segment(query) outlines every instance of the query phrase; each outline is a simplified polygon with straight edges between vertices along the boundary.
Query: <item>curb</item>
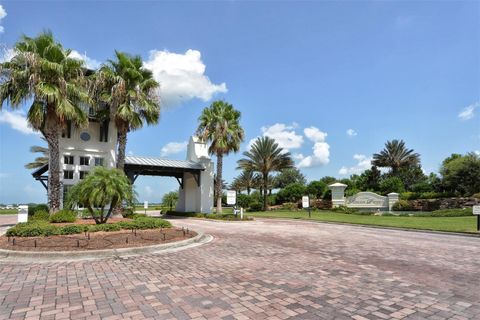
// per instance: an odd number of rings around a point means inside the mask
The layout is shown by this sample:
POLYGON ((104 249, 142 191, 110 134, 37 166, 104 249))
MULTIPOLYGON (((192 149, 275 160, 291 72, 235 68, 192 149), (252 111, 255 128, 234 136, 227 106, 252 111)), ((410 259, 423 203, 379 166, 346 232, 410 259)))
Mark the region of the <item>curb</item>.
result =
POLYGON ((213 240, 212 236, 201 231, 198 231, 198 234, 192 238, 176 242, 140 247, 124 248, 108 249, 85 251, 45 251, 41 252, 23 251, 19 251, 0 249, 0 263, 5 262, 36 262, 69 261, 98 259, 107 258, 118 258, 148 254, 174 252, 189 248, 195 247, 209 242, 213 240))
POLYGON ((253 219, 249 220, 237 220, 239 221, 231 220, 212 219, 206 218, 190 217, 186 217, 167 215, 165 215, 161 218, 166 219, 177 220, 192 219, 202 221, 216 222, 231 223, 238 223, 251 222, 255 221, 255 218, 257 217, 250 217, 253 219))
POLYGON ((450 231, 442 231, 422 229, 395 227, 376 225, 360 224, 344 222, 323 221, 310 219, 299 219, 287 218, 265 217, 254 217, 260 219, 256 221, 261 221, 262 219, 271 220, 269 219, 288 221, 298 221, 311 222, 321 224, 343 225, 352 226, 365 228, 380 229, 390 230, 397 231, 405 231, 421 233, 425 233, 441 235, 456 236, 475 238, 480 238, 480 233, 466 233, 450 231))

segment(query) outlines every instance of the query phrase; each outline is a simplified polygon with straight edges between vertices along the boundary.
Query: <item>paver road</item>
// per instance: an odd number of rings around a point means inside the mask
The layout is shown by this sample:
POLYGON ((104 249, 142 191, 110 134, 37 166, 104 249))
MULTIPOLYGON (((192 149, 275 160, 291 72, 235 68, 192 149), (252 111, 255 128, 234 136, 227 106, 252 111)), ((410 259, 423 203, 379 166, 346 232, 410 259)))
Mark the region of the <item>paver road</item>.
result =
POLYGON ((290 220, 261 220, 231 223, 187 219, 173 221, 175 225, 204 230, 216 238, 207 244, 177 252, 124 258, 69 262, 17 264, 0 262, 0 319, 30 318, 55 319, 145 319, 403 319, 480 319, 480 239, 456 236, 378 229, 290 220))

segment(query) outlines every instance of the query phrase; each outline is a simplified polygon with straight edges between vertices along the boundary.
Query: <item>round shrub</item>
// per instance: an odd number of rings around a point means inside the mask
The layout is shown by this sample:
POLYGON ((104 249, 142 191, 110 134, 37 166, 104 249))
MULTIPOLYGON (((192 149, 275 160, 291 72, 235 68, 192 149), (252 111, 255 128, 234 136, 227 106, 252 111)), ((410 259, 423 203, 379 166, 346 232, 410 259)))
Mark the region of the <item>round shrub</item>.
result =
POLYGON ((263 210, 263 204, 259 202, 252 202, 254 203, 250 204, 249 210, 250 212, 261 211, 263 210))
POLYGON ((76 216, 75 212, 68 210, 64 209, 57 212, 50 216, 50 222, 55 223, 75 222, 76 218, 76 216))
POLYGON ((7 230, 6 235, 9 236, 28 237, 47 236, 58 235, 62 233, 59 227, 50 224, 42 221, 37 221, 39 222, 21 223, 17 224, 16 226, 11 228, 7 230))
POLYGON ((49 215, 48 211, 42 210, 37 210, 39 211, 35 211, 35 213, 31 216, 30 221, 49 221, 49 219, 50 215, 49 215))
POLYGON ((410 202, 406 200, 399 200, 393 205, 392 210, 397 211, 412 211, 413 209, 413 208, 410 202))
POLYGON ((61 227, 60 231, 62 235, 77 234, 84 232, 84 227, 81 225, 68 225, 61 227))

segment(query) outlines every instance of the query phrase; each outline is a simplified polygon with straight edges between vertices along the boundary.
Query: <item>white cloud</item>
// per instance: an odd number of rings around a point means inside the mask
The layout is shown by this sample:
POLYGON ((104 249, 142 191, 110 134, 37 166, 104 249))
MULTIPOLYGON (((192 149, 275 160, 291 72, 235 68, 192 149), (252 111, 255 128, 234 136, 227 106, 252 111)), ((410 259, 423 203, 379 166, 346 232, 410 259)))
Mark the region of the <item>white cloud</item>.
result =
MULTIPOLYGON (((0 6, 0 23, 1 21, 6 15, 7 17, 7 14, 5 10, 1 4, 0 6)), ((0 26, 0 33, 3 33, 4 31, 4 27, 2 26, 0 26)))
POLYGON ((186 150, 188 143, 189 142, 186 141, 182 142, 171 142, 166 144, 161 150, 161 155, 162 157, 167 156, 173 154, 179 153, 186 150))
POLYGON ((353 129, 351 129, 351 128, 346 131, 346 132, 348 136, 352 137, 357 136, 357 132, 353 129))
POLYGON ((4 123, 9 124, 11 128, 20 132, 24 134, 38 134, 38 132, 33 131, 33 130, 29 125, 27 120, 24 114, 20 112, 16 111, 12 111, 12 112, 5 110, 4 110, 0 112, 0 123, 4 123))
POLYGON ((0 63, 6 62, 11 60, 13 58, 15 54, 15 50, 11 48, 9 48, 3 45, 1 45, 0 52, 0 63))
POLYGON ((292 153, 292 158, 295 160, 299 161, 304 159, 306 157, 301 153, 294 153, 293 155, 292 153))
POLYGON ((215 84, 205 75, 206 66, 201 59, 201 53, 196 50, 189 49, 184 54, 174 53, 164 50, 154 50, 150 51, 149 59, 144 62, 146 68, 150 69, 153 73, 155 78, 160 84, 160 96, 164 105, 174 105, 194 98, 198 98, 204 101, 210 100, 214 94, 227 92, 227 88, 225 83, 215 84))
POLYGON ((474 153, 479 156, 480 156, 480 150, 475 150, 474 153))
POLYGON ((87 56, 86 53, 82 54, 75 50, 72 50, 69 56, 71 58, 79 59, 84 61, 87 68, 92 69, 97 69, 100 65, 101 63, 98 61, 87 56))
MULTIPOLYGON (((277 123, 271 126, 264 126, 261 128, 262 136, 266 136, 273 139, 278 143, 279 147, 283 148, 286 153, 291 149, 297 149, 301 147, 304 141, 303 136, 296 133, 295 129, 299 126, 294 121, 291 125, 287 125, 282 123, 277 123)), ((258 138, 258 136, 249 141, 247 145, 247 151, 251 148, 253 144, 258 138)))
POLYGON ((468 120, 474 117, 475 115, 475 111, 479 106, 480 108, 480 103, 478 102, 476 102, 466 107, 458 114, 458 118, 459 118, 462 120, 468 120))
POLYGON ((312 146, 313 154, 303 158, 298 165, 299 168, 305 168, 325 165, 329 163, 329 157, 330 153, 329 150, 330 146, 325 140, 327 136, 327 133, 323 132, 317 128, 312 126, 304 129, 304 135, 315 144, 312 146))
POLYGON ((373 159, 362 154, 354 154, 353 159, 357 160, 357 164, 356 165, 351 167, 347 167, 343 166, 338 172, 340 175, 359 174, 366 170, 371 168, 371 162, 373 159))

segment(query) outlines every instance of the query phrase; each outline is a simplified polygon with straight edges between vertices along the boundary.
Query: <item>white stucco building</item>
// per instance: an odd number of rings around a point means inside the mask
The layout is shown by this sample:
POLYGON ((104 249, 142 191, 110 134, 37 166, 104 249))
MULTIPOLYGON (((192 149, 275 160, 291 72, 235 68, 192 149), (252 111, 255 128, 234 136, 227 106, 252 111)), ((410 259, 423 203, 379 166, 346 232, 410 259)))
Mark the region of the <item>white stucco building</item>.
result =
MULTIPOLYGON (((139 175, 146 175, 175 177, 179 183, 179 200, 177 206, 177 211, 187 211, 207 213, 211 213, 213 204, 213 163, 209 157, 207 145, 195 137, 191 137, 189 142, 186 160, 171 160, 152 157, 126 156, 124 171, 133 184, 139 175)), ((117 131, 114 121, 98 121, 91 119, 87 128, 78 128, 68 124, 59 139, 61 172, 60 177, 63 189, 62 196, 62 203, 68 189, 86 176, 95 166, 116 167, 117 131)), ((32 173, 35 179, 40 181, 46 187, 48 164, 32 173)), ((157 151, 160 147, 152 147, 157 151)))

